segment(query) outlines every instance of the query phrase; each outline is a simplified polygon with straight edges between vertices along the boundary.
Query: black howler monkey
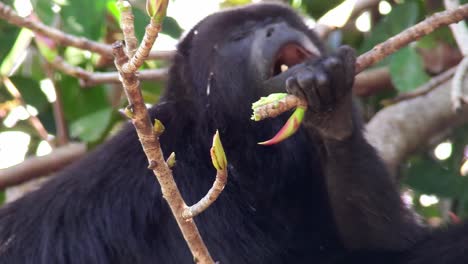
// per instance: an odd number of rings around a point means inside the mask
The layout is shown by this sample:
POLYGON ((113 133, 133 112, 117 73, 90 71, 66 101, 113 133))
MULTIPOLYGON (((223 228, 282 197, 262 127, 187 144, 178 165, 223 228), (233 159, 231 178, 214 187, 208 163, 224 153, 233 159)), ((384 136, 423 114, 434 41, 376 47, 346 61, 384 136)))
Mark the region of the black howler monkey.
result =
MULTIPOLYGON (((160 119, 167 128, 160 140, 165 153, 176 152, 178 159, 174 172, 177 183, 187 204, 192 204, 205 194, 211 185, 215 174, 208 153, 214 131, 220 129, 229 163, 229 181, 221 196, 210 208, 195 219, 213 258, 223 264, 262 263, 306 263, 310 264, 363 263, 468 263, 468 229, 462 226, 446 231, 431 232, 417 223, 412 214, 401 201, 398 190, 375 151, 363 137, 362 124, 353 106, 350 93, 354 78, 355 55, 350 48, 344 47, 329 55, 316 36, 291 9, 280 5, 258 4, 213 14, 196 25, 179 44, 165 94, 159 103, 151 109, 151 117, 160 119), (310 106, 303 126, 293 137, 277 145, 269 147, 259 146, 257 142, 272 136, 284 122, 285 116, 256 124, 250 120, 250 103, 273 92, 284 91, 285 86, 289 92, 307 99, 310 106), (293 74, 277 87, 265 84, 269 79, 281 75, 285 65, 290 67, 301 63, 293 74)), ((151 172, 132 125, 128 124, 120 133, 78 162, 56 175, 41 188, 0 209, 0 264, 42 264, 193 263, 192 257, 151 172)))

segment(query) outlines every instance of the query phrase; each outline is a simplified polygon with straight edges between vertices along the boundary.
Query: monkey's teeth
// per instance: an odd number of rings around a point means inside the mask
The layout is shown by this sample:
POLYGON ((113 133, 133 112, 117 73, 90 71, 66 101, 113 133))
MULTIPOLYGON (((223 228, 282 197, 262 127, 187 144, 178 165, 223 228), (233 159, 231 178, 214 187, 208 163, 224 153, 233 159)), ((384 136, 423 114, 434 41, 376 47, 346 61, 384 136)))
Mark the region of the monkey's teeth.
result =
POLYGON ((289 67, 287 65, 283 64, 281 66, 281 72, 283 72, 287 71, 289 67))

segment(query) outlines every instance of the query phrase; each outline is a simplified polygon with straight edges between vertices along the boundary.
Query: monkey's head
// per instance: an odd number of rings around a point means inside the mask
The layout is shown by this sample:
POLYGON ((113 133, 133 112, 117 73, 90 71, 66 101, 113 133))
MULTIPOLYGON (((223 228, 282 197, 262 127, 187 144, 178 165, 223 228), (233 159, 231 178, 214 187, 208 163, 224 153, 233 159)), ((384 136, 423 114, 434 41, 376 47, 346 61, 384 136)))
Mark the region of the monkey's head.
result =
POLYGON ((250 104, 260 97, 275 92, 285 92, 284 85, 265 85, 266 81, 280 74, 287 69, 308 59, 318 58, 324 54, 324 48, 317 36, 304 24, 303 19, 291 9, 285 6, 276 4, 258 4, 229 10, 209 16, 196 25, 185 37, 179 45, 168 89, 167 96, 176 99, 183 96, 193 98, 194 102, 201 103, 200 106, 224 111, 226 115, 244 118, 248 120, 250 113, 250 104), (183 87, 190 87, 190 91, 182 90, 183 87), (180 83, 184 85, 174 85, 180 83))

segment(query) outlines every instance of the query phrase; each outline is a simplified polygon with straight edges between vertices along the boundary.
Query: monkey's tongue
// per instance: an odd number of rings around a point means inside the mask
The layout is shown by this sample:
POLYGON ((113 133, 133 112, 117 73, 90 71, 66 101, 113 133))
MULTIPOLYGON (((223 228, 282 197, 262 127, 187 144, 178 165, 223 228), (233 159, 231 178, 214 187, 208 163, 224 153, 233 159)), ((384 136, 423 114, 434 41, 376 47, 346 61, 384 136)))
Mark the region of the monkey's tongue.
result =
POLYGON ((305 63, 303 62, 316 58, 316 55, 308 51, 299 45, 294 43, 290 43, 283 46, 278 52, 275 59, 272 70, 272 77, 264 82, 264 86, 266 91, 271 92, 284 92, 285 90, 284 86, 287 79, 295 74, 300 67, 305 63))
POLYGON ((278 66, 285 65, 289 67, 298 64, 302 62, 308 58, 311 57, 311 53, 307 51, 303 48, 300 46, 296 44, 288 44, 283 47, 280 50, 277 56, 275 63, 276 71, 278 68, 278 66))

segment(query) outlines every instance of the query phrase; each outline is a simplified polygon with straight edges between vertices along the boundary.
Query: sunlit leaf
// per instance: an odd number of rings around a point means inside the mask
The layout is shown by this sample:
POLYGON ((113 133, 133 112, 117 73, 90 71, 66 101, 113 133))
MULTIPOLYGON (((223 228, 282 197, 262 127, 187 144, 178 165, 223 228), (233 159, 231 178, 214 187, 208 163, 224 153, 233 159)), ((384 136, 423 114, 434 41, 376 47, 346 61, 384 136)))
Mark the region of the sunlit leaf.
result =
POLYGON ((412 90, 427 82, 430 78, 426 73, 424 69, 423 60, 413 47, 407 47, 400 50, 394 54, 391 58, 390 66, 390 70, 391 78, 393 83, 400 92, 404 92, 412 90))
POLYGON ((98 140, 103 136, 111 122, 112 114, 112 109, 108 108, 107 109, 103 109, 82 117, 71 123, 70 128, 70 134, 72 137, 76 137, 86 142, 93 142, 98 140))

